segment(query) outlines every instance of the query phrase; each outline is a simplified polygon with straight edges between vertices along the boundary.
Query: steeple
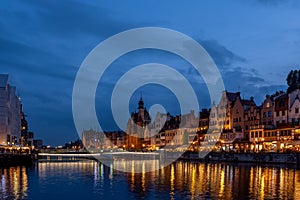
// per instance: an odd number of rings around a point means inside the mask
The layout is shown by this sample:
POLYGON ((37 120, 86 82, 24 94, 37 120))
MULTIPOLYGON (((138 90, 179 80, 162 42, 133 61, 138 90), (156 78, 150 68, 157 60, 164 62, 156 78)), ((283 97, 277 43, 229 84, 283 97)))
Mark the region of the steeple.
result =
POLYGON ((138 109, 144 109, 144 103, 142 98, 142 94, 141 93, 140 99, 138 103, 138 109))

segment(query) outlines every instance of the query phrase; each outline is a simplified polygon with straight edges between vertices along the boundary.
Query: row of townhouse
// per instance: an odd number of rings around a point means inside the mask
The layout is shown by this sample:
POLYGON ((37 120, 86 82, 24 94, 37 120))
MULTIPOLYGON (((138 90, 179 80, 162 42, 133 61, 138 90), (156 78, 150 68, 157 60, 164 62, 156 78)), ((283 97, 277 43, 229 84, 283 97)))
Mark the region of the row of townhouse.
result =
MULTIPOLYGON (((287 94, 283 92, 271 96, 267 94, 261 106, 256 104, 253 97, 249 99, 242 99, 239 92, 232 92, 224 91, 220 101, 217 106, 214 102, 211 109, 202 109, 196 118, 194 111, 183 115, 173 116, 168 113, 157 113, 154 119, 151 118, 141 97, 138 103, 138 112, 133 112, 128 122, 126 130, 126 134, 106 134, 110 140, 103 140, 103 138, 85 137, 90 139, 84 141, 87 146, 116 146, 128 149, 137 149, 150 148, 154 149, 165 148, 181 148, 185 149, 192 145, 193 148, 210 148, 216 146, 226 149, 253 150, 274 149, 280 149, 296 145, 295 139, 300 141, 300 130, 299 126, 300 118, 300 103, 299 98, 300 94, 300 90, 298 89, 287 94), (113 145, 107 142, 114 140, 113 145), (96 140, 99 144, 95 145, 96 140)), ((86 133, 88 135, 95 135, 86 133)))
POLYGON ((201 111, 200 115, 199 130, 209 130, 207 131, 203 131, 198 134, 199 143, 205 145, 209 144, 209 142, 215 143, 215 134, 210 134, 215 131, 219 133, 219 141, 220 145, 223 149, 260 150, 275 150, 292 147, 299 148, 296 140, 300 139, 300 129, 298 129, 300 124, 300 103, 299 98, 300 94, 300 90, 298 89, 288 93, 281 92, 271 96, 267 94, 261 106, 256 104, 253 97, 249 99, 242 99, 239 92, 235 93, 224 91, 221 99, 218 105, 213 104, 208 116, 201 120, 201 111), (209 125, 203 123, 205 120, 209 125))

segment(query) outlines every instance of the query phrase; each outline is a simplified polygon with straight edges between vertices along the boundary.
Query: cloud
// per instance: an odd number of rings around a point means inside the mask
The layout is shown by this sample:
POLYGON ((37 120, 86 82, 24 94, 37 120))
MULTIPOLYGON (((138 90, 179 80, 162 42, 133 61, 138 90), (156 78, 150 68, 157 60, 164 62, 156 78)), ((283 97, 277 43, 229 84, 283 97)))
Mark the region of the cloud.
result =
POLYGON ((231 51, 223 45, 218 42, 219 41, 213 40, 202 40, 204 41, 200 41, 200 42, 206 50, 211 56, 215 62, 218 66, 223 67, 229 66, 235 63, 239 63, 241 62, 243 63, 247 61, 246 59, 238 55, 231 51))
MULTIPOLYGON (((47 0, 42 3, 37 3, 34 1, 20 1, 16 4, 26 9, 20 9, 17 14, 26 18, 24 19, 32 22, 29 27, 33 30, 28 30, 27 27, 21 24, 22 19, 18 17, 17 23, 22 26, 15 28, 33 32, 38 39, 46 34, 52 37, 57 37, 62 40, 73 38, 80 38, 87 35, 98 37, 101 36, 106 37, 119 32, 133 26, 133 25, 121 19, 114 19, 118 14, 111 10, 104 9, 100 3, 96 4, 91 4, 81 1, 76 1, 72 0, 66 1, 55 1, 47 0), (32 13, 27 13, 29 9, 32 13)), ((6 15, 7 17, 7 10, 6 15)))
POLYGON ((258 71, 252 68, 238 67, 234 67, 236 68, 229 69, 222 73, 223 79, 225 84, 225 88, 229 91, 240 91, 245 98, 249 98, 250 96, 254 96, 257 104, 260 104, 263 100, 266 94, 272 94, 276 92, 278 90, 286 90, 287 87, 284 85, 275 85, 271 84, 263 78, 263 76, 258 73, 258 71))
MULTIPOLYGON (((165 26, 188 33, 193 33, 197 31, 197 39, 201 31, 212 37, 206 40, 198 40, 212 57, 222 73, 227 89, 231 91, 241 90, 245 97, 252 95, 258 98, 263 98, 265 94, 274 92, 278 89, 285 88, 284 84, 272 86, 256 67, 246 68, 250 61, 247 52, 243 51, 235 52, 222 42, 241 42, 240 49, 245 47, 244 41, 248 33, 255 29, 259 31, 261 35, 272 39, 273 29, 265 34, 258 27, 270 27, 264 25, 276 26, 264 21, 265 13, 261 14, 253 9, 243 13, 244 7, 224 3, 225 9, 218 10, 213 3, 211 7, 216 8, 218 12, 212 13, 203 6, 189 5, 190 13, 181 12, 182 6, 173 4, 172 10, 174 15, 164 12, 169 7, 169 3, 164 4, 160 9, 154 9, 157 3, 148 7, 141 3, 139 9, 133 7, 136 3, 120 3, 119 8, 113 3, 72 0, 66 1, 56 1, 46 0, 41 3, 34 1, 5 1, 0 8, 0 47, 1 51, 0 58, 0 73, 9 73, 12 84, 17 86, 24 103, 25 111, 29 115, 30 125, 40 138, 44 138, 52 144, 61 144, 62 141, 74 136, 75 132, 72 116, 71 100, 73 83, 78 68, 86 56, 95 46, 108 37, 125 30, 143 26, 165 26), (224 29, 220 35, 216 34, 220 27, 224 29), (236 9, 236 15, 230 13, 232 8, 236 9), (249 11, 249 21, 245 20, 245 16, 249 11), (210 24, 220 24, 215 26, 211 29, 210 24), (259 23, 260 16, 263 23, 259 23), (235 37, 230 41, 230 36, 235 37), (256 18, 252 16, 258 14, 256 18), (252 26, 252 24, 261 26, 252 26)), ((150 61, 169 65, 177 69, 189 79, 194 85, 202 106, 209 106, 207 89, 200 75, 186 62, 160 52, 140 54, 131 52, 134 57, 128 57, 120 62, 116 62, 117 66, 108 71, 103 79, 105 88, 100 95, 107 97, 118 79, 130 67, 150 61)), ((288 26, 292 21, 285 23, 289 18, 278 19, 273 17, 272 13, 268 13, 268 19, 273 19, 274 24, 284 24, 288 26)), ((262 0, 257 2, 261 5, 279 5, 286 1, 275 0, 270 1, 262 0)), ((163 96, 167 93, 162 89, 161 93, 157 95, 162 102, 169 102, 169 96, 163 96)), ((152 94, 144 91, 145 95, 149 96, 148 104, 157 103, 152 94)), ((99 97, 98 105, 110 105, 110 101, 99 97)), ((110 120, 105 116, 105 123, 110 127, 110 120)), ((104 114, 108 113, 110 107, 104 107, 104 114)), ((137 108, 134 100, 130 107, 137 108)), ((257 50, 256 46, 248 51, 257 50)), ((299 25, 295 22, 295 31, 299 25)), ((260 46, 268 46, 265 42, 260 46)), ((286 58, 281 60, 286 63, 286 58)), ((251 39, 245 43, 254 41, 251 39)), ((287 52, 288 48, 282 48, 287 52)), ((236 49, 240 48, 237 43, 236 49)))

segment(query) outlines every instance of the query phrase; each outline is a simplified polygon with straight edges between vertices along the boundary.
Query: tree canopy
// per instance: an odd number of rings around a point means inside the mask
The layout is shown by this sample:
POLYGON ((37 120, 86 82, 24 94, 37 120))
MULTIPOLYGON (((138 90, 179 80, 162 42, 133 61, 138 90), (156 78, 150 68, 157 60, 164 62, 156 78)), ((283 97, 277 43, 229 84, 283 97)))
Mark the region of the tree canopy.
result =
POLYGON ((300 70, 291 70, 286 79, 288 86, 289 86, 287 90, 287 93, 289 93, 297 89, 300 89, 300 70))

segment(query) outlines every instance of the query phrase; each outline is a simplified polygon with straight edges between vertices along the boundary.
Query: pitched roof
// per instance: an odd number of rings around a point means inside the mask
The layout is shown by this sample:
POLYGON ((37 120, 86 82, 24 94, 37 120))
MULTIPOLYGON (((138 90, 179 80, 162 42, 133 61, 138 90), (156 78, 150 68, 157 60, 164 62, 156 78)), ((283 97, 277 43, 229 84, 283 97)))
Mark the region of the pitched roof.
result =
POLYGON ((236 100, 238 96, 239 98, 240 96, 240 92, 233 93, 229 92, 226 91, 226 95, 229 101, 232 102, 236 100))
POLYGON ((1 88, 5 88, 7 86, 8 80, 8 74, 0 74, 0 86, 1 88))
POLYGON ((275 100, 283 99, 288 98, 288 95, 285 93, 281 94, 279 96, 275 97, 275 100))
POLYGON ((241 100, 243 106, 244 105, 248 105, 249 106, 253 103, 255 103, 251 100, 241 100))

